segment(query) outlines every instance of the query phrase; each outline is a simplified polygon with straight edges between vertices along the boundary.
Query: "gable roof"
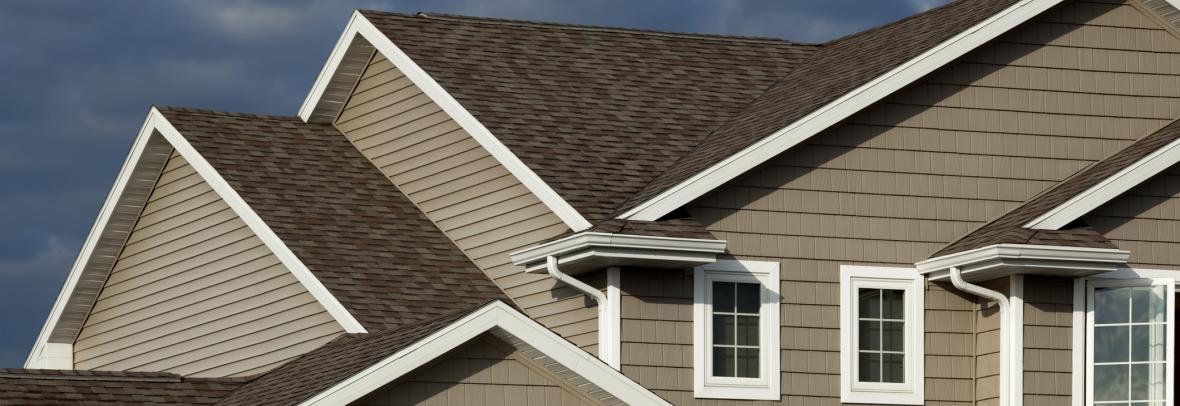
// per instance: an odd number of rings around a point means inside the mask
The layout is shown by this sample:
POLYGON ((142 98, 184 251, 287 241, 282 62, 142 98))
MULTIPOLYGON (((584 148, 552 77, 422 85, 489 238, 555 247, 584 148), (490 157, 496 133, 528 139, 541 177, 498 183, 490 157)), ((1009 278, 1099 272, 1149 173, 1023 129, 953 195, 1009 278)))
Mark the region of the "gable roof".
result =
MULTIPOLYGON (((1028 223, 1132 166, 1161 149, 1180 141, 1180 120, 1177 120, 1106 158, 1084 169, 1008 212, 951 243, 931 256, 936 257, 991 245, 1006 243, 1020 243, 1101 248, 1116 248, 1113 244, 1098 232, 1088 227, 1075 227, 1061 230, 1025 228, 1028 223)), ((1169 165, 1163 165, 1159 170, 1166 169, 1169 165)))
POLYGON ((593 224, 610 217, 621 204, 704 139, 707 134, 737 112, 814 51, 817 47, 778 39, 700 35, 426 14, 410 15, 361 10, 360 14, 374 25, 438 83, 547 184, 593 224))
POLYGON ((367 329, 378 329, 432 318, 505 296, 440 230, 331 125, 306 123, 297 117, 267 116, 160 107, 160 112, 216 170, 341 304, 367 329))
POLYGON ((178 375, 165 373, 14 369, 0 369, 0 404, 45 405, 81 404, 98 406, 103 405, 147 404, 160 405, 206 405, 213 404, 248 382, 249 378, 183 378, 178 375))

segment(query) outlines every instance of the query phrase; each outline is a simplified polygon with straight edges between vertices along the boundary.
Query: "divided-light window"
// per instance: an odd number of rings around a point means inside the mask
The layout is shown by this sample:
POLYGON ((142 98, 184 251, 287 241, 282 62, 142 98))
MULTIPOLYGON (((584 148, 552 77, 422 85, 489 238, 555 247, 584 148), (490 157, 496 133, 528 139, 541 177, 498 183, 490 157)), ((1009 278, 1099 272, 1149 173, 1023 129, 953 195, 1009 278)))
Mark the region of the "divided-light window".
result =
POLYGON ((904 359, 905 291, 893 289, 870 289, 862 288, 858 290, 857 345, 858 353, 857 364, 858 378, 859 382, 904 383, 904 359))
POLYGON ((712 324, 713 329, 712 374, 716 377, 728 377, 759 378, 759 333, 761 297, 761 284, 726 282, 712 282, 713 303, 712 324))
POLYGON ((900 268, 857 266, 842 266, 840 283, 841 345, 841 401, 847 403, 893 404, 924 404, 923 375, 924 351, 923 347, 924 287, 923 279, 914 268, 900 268))
POLYGON ((1169 404, 1172 377, 1169 359, 1173 349, 1169 315, 1173 293, 1170 281, 1164 282, 1142 279, 1138 280, 1120 280, 1090 281, 1087 298, 1087 336, 1088 346, 1087 357, 1088 405, 1104 405, 1164 406, 1169 404))
POLYGON ((778 264, 773 262, 724 260, 696 268, 694 275, 694 360, 694 396, 700 398, 761 400, 777 400, 781 398, 779 387, 780 376, 779 309, 780 305, 778 264))

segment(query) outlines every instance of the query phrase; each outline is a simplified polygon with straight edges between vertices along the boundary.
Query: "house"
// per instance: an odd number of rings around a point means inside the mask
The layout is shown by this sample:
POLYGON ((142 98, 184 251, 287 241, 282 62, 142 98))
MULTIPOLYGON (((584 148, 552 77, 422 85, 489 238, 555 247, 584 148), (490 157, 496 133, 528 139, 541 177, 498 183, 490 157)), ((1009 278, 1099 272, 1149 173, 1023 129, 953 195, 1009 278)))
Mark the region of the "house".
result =
POLYGON ((24 368, 0 370, 0 403, 24 404, 547 405, 826 405, 851 404, 1053 406, 1174 404, 1176 279, 1180 269, 1180 13, 1169 0, 961 0, 890 24, 823 44, 423 14, 356 11, 297 115, 288 117, 153 107, 24 368))

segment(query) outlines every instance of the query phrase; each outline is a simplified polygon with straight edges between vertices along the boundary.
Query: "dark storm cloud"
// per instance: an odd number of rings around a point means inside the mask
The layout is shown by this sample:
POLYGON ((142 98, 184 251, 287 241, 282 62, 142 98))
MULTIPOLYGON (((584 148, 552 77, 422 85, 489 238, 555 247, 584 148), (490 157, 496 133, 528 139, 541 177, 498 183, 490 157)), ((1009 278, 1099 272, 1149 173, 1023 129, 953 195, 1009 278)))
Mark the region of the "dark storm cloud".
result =
POLYGON ((807 42, 819 42, 894 20, 944 2, 940 0, 739 1, 735 0, 592 1, 488 0, 399 1, 87 1, 7 0, 0 3, 0 179, 0 349, 0 367, 20 367, 150 105, 162 104, 275 114, 294 113, 354 7, 409 12, 423 11, 692 32, 780 37, 807 42))

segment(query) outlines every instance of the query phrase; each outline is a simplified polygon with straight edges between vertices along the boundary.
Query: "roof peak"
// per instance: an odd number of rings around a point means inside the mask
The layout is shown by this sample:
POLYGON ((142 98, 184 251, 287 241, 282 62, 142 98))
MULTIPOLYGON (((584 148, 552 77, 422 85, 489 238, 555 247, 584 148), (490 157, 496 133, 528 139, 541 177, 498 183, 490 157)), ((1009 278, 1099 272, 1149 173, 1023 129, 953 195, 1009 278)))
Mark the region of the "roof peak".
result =
POLYGON ((525 20, 470 16, 441 13, 418 12, 413 14, 364 9, 359 9, 362 14, 369 13, 389 17, 459 22, 478 24, 555 29, 578 31, 630 34, 673 37, 682 39, 715 40, 785 44, 818 46, 820 44, 799 42, 782 38, 682 32, 650 29, 605 26, 525 20))

